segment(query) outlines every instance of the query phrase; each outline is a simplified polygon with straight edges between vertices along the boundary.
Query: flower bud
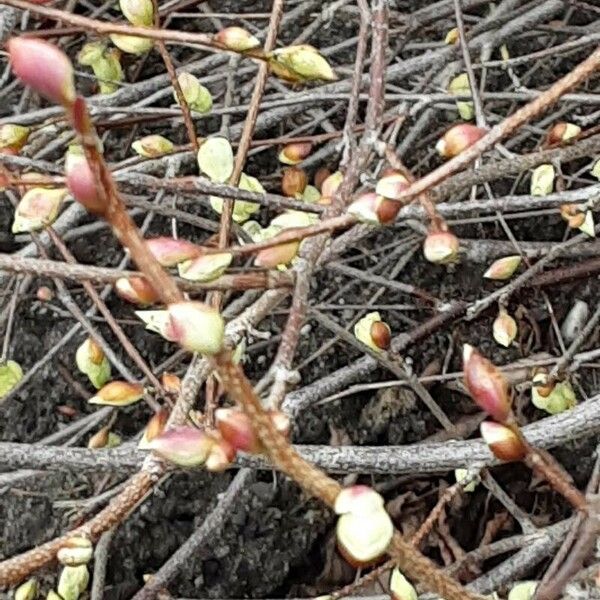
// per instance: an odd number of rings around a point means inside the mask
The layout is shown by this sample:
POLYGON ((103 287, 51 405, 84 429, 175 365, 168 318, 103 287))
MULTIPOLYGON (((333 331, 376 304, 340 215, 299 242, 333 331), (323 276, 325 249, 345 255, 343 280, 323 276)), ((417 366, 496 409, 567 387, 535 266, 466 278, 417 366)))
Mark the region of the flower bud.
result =
POLYGON ((128 54, 139 55, 143 54, 151 50, 154 44, 153 40, 149 38, 119 34, 110 34, 110 38, 114 45, 122 51, 128 54))
POLYGON ((409 181, 399 172, 393 171, 385 175, 377 182, 376 191, 375 189, 376 194, 389 198, 394 199, 409 187, 409 181))
POLYGON ((511 414, 511 407, 509 394, 508 383, 501 371, 487 359, 477 352, 478 351, 467 343, 463 348, 463 361, 464 379, 467 390, 476 404, 498 422, 505 422, 511 414))
POLYGON ((67 55, 57 47, 47 42, 31 37, 13 37, 7 43, 10 62, 15 75, 26 85, 52 102, 64 105, 70 105, 74 102, 76 94, 74 83, 73 67, 67 55))
POLYGON ((16 154, 21 150, 28 140, 30 129, 27 127, 11 124, 0 125, 0 153, 11 154, 16 154))
POLYGON ((65 165, 66 181, 69 191, 76 201, 80 202, 91 214, 103 214, 106 209, 105 205, 98 193, 94 174, 85 156, 74 148, 70 148, 65 159, 65 165))
POLYGON ((63 201, 67 194, 67 190, 63 188, 58 189, 38 188, 32 188, 27 191, 21 199, 15 210, 15 215, 12 227, 12 233, 18 233, 36 231, 41 229, 53 223, 57 216, 63 201))
MULTIPOLYGON (((191 110, 200 113, 207 113, 211 110, 213 103, 212 97, 210 91, 200 83, 198 79, 193 75, 187 72, 183 72, 178 75, 178 81, 185 99, 188 105, 191 110)), ((174 92, 175 101, 178 102, 177 94, 174 92)))
POLYGON ((348 206, 347 212, 353 215, 359 220, 363 222, 378 224, 389 224, 395 221, 395 219, 401 207, 401 203, 390 200, 373 192, 366 192, 361 195, 348 206))
POLYGON ((37 598, 39 586, 36 578, 31 578, 24 583, 19 586, 15 591, 14 600, 34 600, 37 598))
POLYGON ((173 151, 174 147, 173 143, 166 138, 160 135, 149 135, 132 143, 133 150, 142 157, 151 158, 158 157, 173 151))
POLYGON ((165 392, 172 394, 178 394, 181 389, 181 380, 178 376, 173 373, 168 372, 164 372, 161 377, 161 382, 165 392))
POLYGON ((63 600, 77 600, 86 589, 89 582, 89 575, 86 564, 77 566, 65 566, 62 571, 59 580, 57 588, 58 594, 63 600))
POLYGON ((315 173, 313 179, 315 187, 322 193, 323 183, 329 178, 331 174, 330 170, 325 167, 320 167, 315 173))
POLYGON ((436 264, 448 264, 456 262, 458 258, 460 243, 457 237, 449 231, 435 231, 429 233, 425 239, 423 247, 423 252, 426 259, 430 262, 436 264))
POLYGON ((478 483, 478 477, 472 477, 467 484, 469 473, 469 469, 455 469, 454 473, 457 484, 462 484, 462 488, 464 492, 469 493, 473 492, 476 488, 478 483), (462 483, 465 482, 465 484, 462 483))
POLYGON ((110 378, 111 374, 111 369, 110 364, 99 345, 91 338, 87 338, 77 349, 75 358, 78 369, 87 376, 96 389, 102 388, 110 378))
POLYGON ((461 123, 450 128, 438 141, 436 145, 436 149, 443 158, 451 158, 456 156, 474 144, 486 134, 487 130, 468 123, 461 123))
POLYGON ((246 30, 237 26, 231 26, 223 29, 214 36, 214 40, 227 49, 237 52, 244 52, 256 48, 260 46, 260 41, 246 30))
POLYGON ((199 302, 186 301, 168 305, 168 311, 170 319, 166 334, 166 338, 176 342, 189 351, 210 355, 216 354, 222 350, 224 338, 224 322, 218 310, 203 303, 199 302))
POLYGON ((131 303, 139 305, 150 305, 155 303, 159 300, 159 296, 155 291, 151 284, 143 277, 132 277, 128 278, 119 278, 115 283, 115 290, 120 297, 131 303))
POLYGON ((108 444, 110 429, 108 426, 104 426, 93 435, 90 438, 87 445, 88 449, 98 449, 105 448, 108 444))
POLYGON ((53 299, 54 295, 51 289, 47 286, 40 286, 36 292, 36 298, 41 302, 48 302, 53 299))
POLYGON ((175 266, 179 263, 195 258, 203 254, 202 248, 195 244, 186 240, 167 237, 158 237, 146 240, 147 247, 159 263, 164 267, 171 267, 175 266))
POLYGON ((515 584, 511 589, 508 595, 508 600, 533 600, 535 595, 536 590, 538 585, 538 581, 525 581, 515 584))
POLYGON ((283 194, 289 197, 296 198, 301 197, 308 183, 308 178, 305 171, 299 168, 292 167, 283 169, 282 185, 281 186, 283 194))
POLYGON ((568 141, 578 136, 581 132, 581 127, 571 123, 563 122, 559 122, 554 124, 548 133, 547 138, 547 144, 552 145, 568 141))
POLYGON ((375 311, 364 315, 354 326, 354 334, 357 339, 376 352, 380 352, 388 348, 391 340, 391 332, 389 326, 381 320, 380 312, 375 311))
POLYGON ((75 566, 87 564, 91 559, 93 555, 93 548, 91 542, 87 537, 79 536, 73 536, 66 540, 63 546, 57 551, 57 558, 60 563, 66 566, 75 566))
POLYGON ((334 506, 335 511, 339 516, 336 529, 338 545, 345 558, 354 565, 362 565, 369 564, 377 560, 386 550, 393 536, 394 529, 391 519, 385 510, 383 498, 371 488, 361 485, 357 485, 343 490, 338 494, 334 506))
POLYGON ((219 253, 217 254, 208 254, 202 255, 194 259, 185 261, 178 264, 178 270, 180 277, 191 281, 206 282, 211 281, 221 276, 231 264, 233 257, 231 253, 219 253))
MULTIPOLYGON (((451 95, 458 96, 472 96, 469 80, 467 73, 462 73, 451 80, 448 90, 451 95)), ((473 102, 467 101, 461 101, 457 100, 456 103, 458 112, 463 120, 468 121, 473 119, 474 115, 474 107, 473 102)))
POLYGON ((283 147, 278 156, 279 161, 284 164, 291 165, 295 165, 306 159, 309 155, 312 149, 312 142, 294 142, 288 144, 283 147))
POLYGON ((120 0, 119 5, 123 14, 129 22, 136 26, 143 26, 150 27, 154 25, 154 10, 152 0, 120 0))
POLYGON ((501 424, 488 421, 483 421, 480 426, 481 436, 495 457, 506 462, 510 462, 522 460, 526 454, 526 450, 518 436, 509 428, 501 424))
POLYGON ((166 460, 180 466, 187 467, 192 467, 201 465, 205 463, 215 442, 214 438, 201 429, 189 426, 182 426, 163 431, 161 434, 149 441, 147 448, 155 452, 166 460))
POLYGON ((285 267, 287 265, 297 256, 300 246, 300 242, 296 241, 292 241, 260 250, 255 256, 254 263, 257 267, 268 269, 285 267))
POLYGON ((296 81, 312 81, 316 80, 337 81, 337 76, 325 58, 320 55, 316 48, 306 44, 301 45, 291 46, 281 48, 274 51, 268 56, 270 66, 275 74, 289 80, 296 81))
POLYGON ((106 405, 118 407, 125 407, 138 401, 143 397, 144 391, 144 386, 140 384, 123 381, 112 381, 99 389, 95 396, 92 397, 87 401, 91 404, 106 405))
POLYGON ((530 186, 530 194, 536 196, 545 196, 553 192, 555 176, 555 170, 553 164, 543 164, 535 168, 532 174, 530 186))
POLYGON ((205 467, 208 471, 215 472, 220 472, 230 467, 236 455, 236 450, 225 440, 221 438, 215 440, 214 444, 211 448, 205 463, 205 467))
POLYGON ((516 337, 517 333, 517 324, 513 317, 505 310, 501 309, 493 324, 493 336, 495 341, 499 344, 507 348, 510 346, 516 337))
POLYGON ((139 449, 150 449, 150 443, 157 437, 162 434, 165 429, 169 416, 169 411, 165 409, 162 409, 157 412, 155 412, 148 422, 138 446, 139 449))
POLYGON ((521 256, 516 255, 501 258, 493 262, 491 266, 486 271, 483 276, 485 278, 495 280, 505 280, 510 278, 521 264, 521 256))
POLYGON ((415 589, 396 566, 392 571, 390 579, 390 592, 392 600, 418 600, 418 596, 415 589))

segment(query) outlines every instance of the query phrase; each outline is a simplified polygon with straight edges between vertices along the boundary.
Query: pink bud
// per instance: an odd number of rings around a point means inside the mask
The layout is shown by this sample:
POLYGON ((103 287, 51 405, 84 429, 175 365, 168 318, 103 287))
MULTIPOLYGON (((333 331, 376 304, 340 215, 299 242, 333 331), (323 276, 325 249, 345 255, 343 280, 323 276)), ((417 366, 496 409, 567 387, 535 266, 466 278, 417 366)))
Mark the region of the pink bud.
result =
POLYGON ((13 37, 6 43, 12 68, 16 76, 25 84, 41 95, 55 103, 65 105, 71 105, 75 99, 76 94, 75 90, 72 64, 66 55, 59 49, 48 42, 28 37, 13 37))
POLYGON ((222 350, 224 338, 224 322, 218 310, 201 302, 185 301, 168 305, 169 323, 163 335, 168 339, 176 342, 189 351, 210 355, 216 354, 222 350))
POLYGON ((92 214, 101 214, 105 211, 105 206, 98 194, 94 175, 85 157, 75 151, 71 151, 67 153, 65 161, 65 167, 67 187, 75 199, 79 202, 92 214))
POLYGON ((186 240, 176 239, 168 237, 158 237, 146 240, 146 243, 150 251, 162 266, 167 267, 171 267, 187 260, 195 258, 204 253, 201 247, 186 240))
POLYGON ((458 238, 452 233, 448 231, 436 231, 428 234, 424 242, 423 251, 425 258, 430 262, 437 264, 447 264, 455 262, 458 257, 460 244, 458 238))
POLYGON ((526 449, 521 441, 515 433, 507 427, 498 423, 487 421, 483 421, 480 426, 480 430, 482 437, 496 458, 507 462, 518 461, 523 459, 526 453, 526 449))
POLYGON ((463 348, 463 360, 464 380, 468 391, 475 403, 497 421, 501 423, 505 422, 511 414, 511 405, 509 395, 508 382, 498 368, 480 354, 472 346, 465 344, 463 348))
POLYGON ((409 187, 409 182, 400 172, 392 171, 391 173, 387 173, 377 182, 376 191, 377 194, 385 197, 393 199, 409 187))
POLYGON ((293 241, 266 248, 258 252, 255 258, 255 264, 256 266, 268 269, 274 268, 280 265, 286 265, 292 261, 297 255, 301 243, 297 241, 293 241))
POLYGON ((174 463, 180 466, 189 467, 201 465, 205 463, 215 443, 214 438, 201 429, 189 426, 184 426, 175 428, 169 429, 149 441, 147 448, 154 451, 166 460, 174 463))
POLYGON ((214 37, 215 41, 221 44, 226 48, 234 51, 243 52, 260 46, 260 43, 258 39, 243 28, 235 26, 230 26, 218 32, 214 37))
POLYGON ((106 405, 120 407, 127 406, 136 402, 142 398, 144 393, 144 386, 140 384, 123 381, 112 381, 97 391, 96 395, 90 398, 88 402, 92 404, 106 405))
POLYGON ((395 219, 401 207, 401 203, 390 200, 373 192, 366 192, 361 195, 349 205, 347 211, 362 221, 378 224, 389 224, 395 221, 395 219))
POLYGON ((213 472, 220 472, 230 467, 236 455, 236 451, 234 447, 229 444, 226 440, 220 438, 215 440, 215 442, 210 451, 205 464, 206 469, 213 472))
POLYGON ((146 279, 139 277, 131 277, 129 278, 119 278, 115 283, 115 290, 120 297, 131 303, 144 306, 156 303, 160 299, 152 286, 146 279))
POLYGON ((142 437, 137 447, 141 449, 146 449, 149 447, 149 443, 161 434, 164 430, 168 421, 169 413, 168 409, 161 409, 151 417, 147 424, 142 437))
POLYGON ((436 148, 440 155, 445 158, 451 158, 456 156, 475 143, 487 133, 487 130, 468 123, 461 123, 450 128, 436 144, 436 148))

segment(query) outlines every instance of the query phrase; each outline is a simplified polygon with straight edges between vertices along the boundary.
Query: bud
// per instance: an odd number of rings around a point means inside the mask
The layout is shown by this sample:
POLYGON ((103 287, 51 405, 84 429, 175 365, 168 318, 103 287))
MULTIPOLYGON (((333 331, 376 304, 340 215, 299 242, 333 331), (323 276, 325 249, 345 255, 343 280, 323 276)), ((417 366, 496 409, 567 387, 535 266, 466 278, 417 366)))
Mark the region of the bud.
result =
POLYGON ((87 376, 96 389, 102 388, 110 378, 111 374, 111 369, 110 364, 104 353, 98 344, 91 338, 87 338, 77 349, 75 357, 77 366, 80 371, 87 376))
POLYGON ((203 252, 201 247, 193 243, 186 240, 170 238, 171 237, 159 237, 146 240, 147 247, 153 255, 156 260, 164 267, 172 267, 180 263, 200 256, 203 252))
POLYGON ((268 269, 285 267, 287 265, 297 256, 300 246, 300 242, 296 241, 292 241, 267 248, 259 251, 256 256, 254 262, 257 267, 268 269))
POLYGON ((455 469, 454 473, 455 477, 457 483, 462 485, 463 492, 469 493, 473 492, 476 488, 478 483, 478 478, 477 476, 469 478, 469 469, 455 469))
POLYGON ((151 284, 143 277, 132 277, 128 278, 119 278, 115 283, 115 290, 120 297, 131 303, 139 305, 150 305, 155 303, 159 300, 159 296, 155 291, 151 284))
POLYGON ((329 177, 332 173, 328 169, 324 167, 320 167, 315 173, 313 179, 315 187, 322 193, 322 188, 323 184, 329 177))
POLYGON ((456 262, 458 258, 460 243, 457 237, 449 231, 435 231, 429 233, 425 239, 423 247, 423 252, 426 259, 430 262, 436 264, 448 264, 456 262))
POLYGON ((409 187, 409 181, 399 172, 393 171, 385 175, 377 182, 376 191, 375 189, 376 194, 389 198, 394 199, 409 187))
POLYGON ((172 394, 178 394, 181 389, 181 380, 178 376, 173 373, 168 372, 164 372, 161 377, 161 382, 165 392, 172 394))
POLYGON ((67 190, 63 188, 58 189, 36 188, 32 188, 27 191, 21 199, 15 210, 15 215, 12 227, 12 233, 18 233, 36 231, 41 229, 53 223, 57 216, 63 201, 67 194, 67 190))
POLYGON ((225 440, 220 438, 221 439, 216 439, 214 444, 211 448, 205 463, 205 467, 208 471, 215 472, 219 472, 225 470, 230 467, 236 455, 235 449, 225 440))
POLYGON ((538 408, 545 411, 550 414, 558 414, 574 408, 578 402, 572 387, 569 381, 558 382, 554 386, 549 385, 549 378, 547 374, 542 371, 533 376, 532 397, 532 403, 538 408))
POLYGON ((88 449, 98 449, 105 448, 108 444, 110 429, 107 425, 90 437, 87 445, 88 449))
POLYGON ((174 147, 173 143, 165 137, 156 134, 146 136, 132 143, 133 150, 142 157, 151 158, 158 157, 173 151, 174 147))
POLYGON ((224 322, 218 310, 200 302, 187 301, 168 305, 168 312, 170 318, 166 338, 176 342, 189 351, 210 355, 219 353, 223 349, 224 331, 224 322))
POLYGON ((57 594, 54 590, 50 590, 47 595, 46 600, 64 600, 62 597, 57 594))
POLYGON ((338 545, 345 558, 354 565, 362 565, 369 564, 377 560, 386 550, 392 538, 394 530, 393 524, 384 507, 383 498, 371 488, 360 484, 344 489, 338 494, 334 506, 335 511, 339 516, 336 529, 338 545))
POLYGON ((468 123, 461 123, 450 128, 436 144, 436 149, 443 158, 451 158, 456 156, 474 144, 486 134, 487 130, 468 123))
POLYGON ((535 168, 532 174, 530 186, 530 194, 536 196, 544 196, 552 193, 554 185, 555 175, 555 170, 553 164, 543 164, 535 168))
POLYGON ((581 132, 581 127, 571 123, 563 122, 555 123, 547 134, 547 143, 551 145, 557 144, 568 141, 578 136, 581 132))
POLYGON ((48 302, 52 300, 54 296, 53 292, 49 287, 45 286, 40 286, 36 292, 36 298, 41 302, 48 302))
POLYGON ((306 185, 303 192, 302 191, 301 200, 307 203, 319 203, 321 199, 321 195, 318 189, 311 185, 306 185))
POLYGON ((495 280, 505 280, 510 278, 521 264, 521 256, 516 255, 501 258, 493 262, 491 266, 486 271, 483 276, 485 278, 495 280))
POLYGON ((292 167, 283 169, 282 185, 281 185, 283 194, 288 197, 297 198, 301 197, 308 183, 308 178, 305 171, 299 168, 292 167))
POLYGON ((388 349, 391 337, 391 332, 389 326, 382 320, 379 312, 375 311, 367 314, 358 321, 354 326, 354 336, 361 342, 376 352, 388 349))
POLYGON ((85 156, 75 147, 70 147, 65 158, 65 165, 66 181, 69 191, 76 201, 82 204, 87 210, 93 214, 103 214, 106 208, 104 203, 98 193, 94 174, 85 156))
POLYGON ((110 34, 110 38, 114 45, 122 51, 128 54, 139 55, 143 54, 151 50, 154 44, 153 40, 149 38, 119 34, 110 34))
POLYGON ((57 588, 58 594, 63 600, 77 600, 86 589, 89 582, 89 575, 86 564, 77 566, 65 566, 62 571, 59 580, 57 588))
POLYGON ((161 434, 149 441, 147 448, 155 452, 166 460, 180 466, 187 467, 192 467, 201 465, 205 463, 215 442, 214 438, 201 429, 189 426, 182 426, 163 431, 161 434))
POLYGON ((348 206, 347 212, 353 215, 359 220, 363 222, 378 224, 389 224, 395 221, 395 219, 401 207, 401 203, 390 200, 373 192, 366 192, 361 195, 348 206))
POLYGON ((170 334, 170 320, 169 311, 162 309, 164 310, 145 310, 135 311, 135 313, 145 324, 147 330, 157 333, 169 341, 175 341, 167 336, 170 334))
MULTIPOLYGON (((234 201, 232 218, 237 223, 242 223, 246 221, 255 213, 260 210, 260 205, 256 203, 240 200, 234 201)), ((238 187, 243 190, 259 193, 265 193, 265 190, 259 181, 255 178, 242 173, 240 179, 238 187)), ((219 197, 210 196, 209 200, 212 208, 221 215, 223 207, 223 199, 219 197)))
POLYGON ((333 198, 344 178, 344 174, 340 171, 336 171, 328 176, 322 183, 321 187, 321 191, 322 197, 327 198, 333 198))
POLYGON ((35 578, 31 578, 24 583, 19 586, 15 591, 14 600, 35 600, 37 597, 39 588, 37 580, 35 578))
POLYGON ((57 551, 57 558, 60 563, 66 566, 73 566, 84 565, 91 560, 93 553, 93 548, 89 539, 82 536, 73 536, 66 540, 63 546, 57 551))
MULTIPOLYGON (((462 73, 451 80, 448 90, 451 95, 458 96, 472 96, 469 80, 467 73, 462 73)), ((457 100, 456 103, 457 109, 462 119, 466 121, 472 120, 474 116, 474 107, 473 102, 461 101, 457 100)))
MULTIPOLYGON (((178 81, 185 99, 188 105, 191 110, 200 113, 207 113, 211 110, 213 103, 212 97, 210 91, 200 83, 198 79, 193 75, 187 72, 183 72, 178 75, 178 81)), ((175 101, 178 102, 177 94, 174 92, 175 101)))
POLYGON ((16 154, 21 150, 28 140, 30 128, 11 124, 0 125, 0 153, 12 154, 16 154))
POLYGON ((507 348, 510 346, 516 337, 517 333, 517 324, 513 317, 505 310, 502 308, 493 323, 493 336, 495 341, 499 344, 507 348))
POLYGON ((162 409, 157 412, 155 412, 148 422, 145 429, 142 437, 138 445, 138 449, 150 449, 150 442, 163 433, 165 429, 169 416, 169 411, 165 409, 162 409))
POLYGON ((454 27, 448 31, 445 37, 444 42, 449 45, 452 45, 456 43, 459 39, 459 33, 458 28, 454 27))
POLYGON ((83 65, 92 67, 95 76, 98 81, 101 94, 109 94, 115 92, 118 88, 118 82, 122 81, 124 77, 123 71, 120 62, 120 52, 116 49, 107 49, 106 45, 102 42, 92 42, 84 45, 78 55, 78 62, 83 65))
POLYGON ((150 27, 154 25, 154 10, 152 0, 120 0, 119 3, 120 8, 123 14, 129 22, 136 26, 141 26, 150 27))
POLYGON ((240 27, 235 26, 231 26, 221 30, 214 36, 214 40, 227 49, 238 52, 244 52, 256 48, 260 46, 260 41, 246 30, 240 27))
POLYGON ((506 421, 511 413, 511 407, 509 394, 508 383, 501 371, 487 359, 477 352, 478 351, 467 343, 463 348, 463 360, 464 380, 468 391, 475 403, 497 421, 501 423, 506 421))
POLYGON ((392 600, 418 600, 418 596, 415 589, 396 566, 392 571, 390 579, 390 592, 392 600))
POLYGON ((118 407, 125 407, 138 401, 143 397, 144 391, 144 386, 140 384, 122 381, 113 381, 100 388, 95 396, 92 397, 87 401, 91 404, 106 405, 118 407))
POLYGON ((583 223, 579 226, 579 230, 584 233, 590 237, 595 237, 595 226, 593 214, 591 210, 587 210, 584 216, 583 223))
POLYGON ((506 462, 510 462, 522 460, 525 456, 526 450, 518 436, 509 428, 499 423, 488 421, 483 421, 480 426, 481 436, 495 457, 506 462))
POLYGON ((220 183, 227 182, 233 171, 234 161, 232 148, 228 140, 223 137, 216 136, 206 139, 200 146, 197 156, 197 160, 200 170, 212 181, 220 183))
POLYGON ((0 400, 5 396, 20 382, 23 377, 23 371, 21 367, 17 362, 11 360, 7 360, 0 364, 0 400))
POLYGON ((525 581, 517 584, 512 587, 508 595, 508 600, 533 600, 534 598, 538 583, 537 581, 525 581))
POLYGON ((6 43, 11 66, 16 76, 26 85, 52 102, 64 105, 70 105, 74 102, 76 94, 74 83, 73 67, 68 57, 57 47, 47 42, 31 37, 13 37, 6 43))
POLYGON ((217 254, 210 254, 202 255, 194 259, 185 261, 178 264, 178 270, 180 277, 191 281, 206 282, 211 281, 221 276, 231 264, 233 257, 231 253, 219 253, 217 254))
POLYGON ((312 142, 294 142, 288 144, 283 147, 278 156, 278 160, 282 163, 288 165, 295 165, 306 159, 309 155, 312 149, 312 142))
POLYGON ((268 55, 269 64, 276 75, 288 80, 295 81, 312 81, 317 80, 336 81, 337 77, 333 70, 325 58, 320 55, 316 48, 306 44, 281 48, 274 51, 268 55))

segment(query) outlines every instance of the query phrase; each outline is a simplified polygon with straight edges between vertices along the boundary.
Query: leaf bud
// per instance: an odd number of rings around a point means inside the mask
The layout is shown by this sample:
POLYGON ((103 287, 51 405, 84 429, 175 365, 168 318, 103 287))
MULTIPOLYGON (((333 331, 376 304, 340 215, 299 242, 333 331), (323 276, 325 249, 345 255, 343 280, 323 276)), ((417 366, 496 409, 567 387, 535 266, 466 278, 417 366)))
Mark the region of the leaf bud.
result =
POLYGON ((237 26, 231 26, 223 29, 214 36, 215 41, 227 49, 238 52, 244 52, 256 48, 260 46, 260 41, 246 30, 237 26))
POLYGON ((295 198, 301 197, 308 183, 308 178, 304 170, 296 167, 291 167, 283 169, 283 174, 281 188, 284 195, 288 197, 295 198))
POLYGON ((222 350, 224 339, 224 322, 218 310, 201 302, 186 301, 170 304, 167 308, 170 319, 166 333, 166 338, 176 342, 189 351, 210 355, 216 354, 222 350))
POLYGON ((87 401, 91 404, 106 405, 118 407, 124 407, 139 401, 143 396, 145 387, 141 384, 122 381, 113 381, 100 388, 96 394, 87 401))
POLYGON ((283 147, 278 156, 279 161, 284 164, 293 166, 303 161, 309 156, 312 149, 312 142, 292 142, 283 147))
POLYGON ((504 309, 501 309, 493 324, 493 336, 495 341, 499 344, 507 348, 510 346, 516 337, 517 333, 517 324, 513 317, 504 309))
MULTIPOLYGON (((186 102, 191 110, 202 114, 207 113, 211 110, 213 103, 212 97, 210 91, 204 86, 203 86, 195 76, 187 72, 183 72, 179 74, 177 79, 186 102)), ((174 92, 175 101, 180 103, 176 93, 174 92)))
POLYGON ((27 142, 30 132, 30 128, 12 124, 5 124, 0 126, 0 153, 11 154, 17 154, 27 142))
POLYGON ((16 208, 12 229, 12 233, 17 233, 37 231, 53 223, 57 216, 63 201, 67 194, 67 190, 64 188, 57 189, 39 188, 33 188, 26 191, 16 208))
POLYGON ((388 348, 391 340, 391 331, 388 325, 382 320, 379 312, 375 311, 364 315, 354 326, 354 335, 358 340, 376 352, 380 352, 388 348))
POLYGON ((178 270, 180 277, 188 280, 202 282, 209 282, 221 276, 231 264, 233 257, 231 253, 220 253, 216 254, 205 254, 193 259, 182 262, 178 264, 178 270))
POLYGON ((443 158, 452 158, 458 155, 481 139, 487 132, 487 130, 468 123, 461 123, 450 128, 438 141, 436 145, 436 149, 443 158))
POLYGON ((436 264, 449 264, 457 261, 460 247, 460 243, 457 237, 449 231, 433 231, 426 236, 423 247, 423 253, 427 261, 436 264))
POLYGON ((154 158, 173 152, 174 146, 172 142, 163 136, 154 134, 146 136, 132 143, 132 149, 139 155, 146 158, 154 158))
POLYGON ((480 426, 480 431, 483 439, 496 458, 506 462, 512 462, 521 460, 525 457, 526 449, 517 435, 509 428, 499 423, 488 421, 483 421, 480 426))
POLYGON ((157 436, 149 441, 147 448, 153 451, 166 460, 180 466, 187 467, 193 467, 201 465, 205 463, 215 442, 214 438, 201 429, 189 426, 182 426, 165 430, 157 436))
POLYGON ((156 260, 164 267, 173 267, 180 263, 201 256, 203 251, 201 247, 193 243, 186 240, 167 237, 158 237, 152 238, 146 240, 146 245, 156 260))
POLYGON ((495 280, 505 280, 510 278, 518 268, 523 260, 520 255, 514 255, 501 258, 493 262, 483 275, 484 278, 495 280))

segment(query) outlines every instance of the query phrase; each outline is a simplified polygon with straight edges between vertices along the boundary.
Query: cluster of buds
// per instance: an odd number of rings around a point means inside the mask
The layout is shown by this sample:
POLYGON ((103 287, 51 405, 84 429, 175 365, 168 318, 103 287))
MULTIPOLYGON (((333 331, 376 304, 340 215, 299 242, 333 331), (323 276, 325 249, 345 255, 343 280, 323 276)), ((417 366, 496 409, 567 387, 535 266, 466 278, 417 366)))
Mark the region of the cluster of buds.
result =
POLYGON ((225 48, 233 51, 242 53, 260 47, 260 41, 246 30, 237 26, 231 26, 221 30, 214 36, 214 40, 225 48))
POLYGON ((291 46, 282 48, 275 50, 267 55, 267 59, 274 74, 281 78, 292 82, 323 81, 337 81, 337 76, 325 58, 314 47, 304 44, 303 45, 291 46))
POLYGON ((436 264, 452 264, 458 260, 460 245, 458 238, 451 231, 440 229, 429 232, 424 241, 423 249, 423 253, 427 261, 436 264))
MULTIPOLYGON (((204 86, 200 82, 193 74, 183 72, 178 75, 177 79, 186 103, 192 111, 204 114, 210 112, 213 104, 213 100, 210 91, 204 86)), ((174 90, 174 97, 176 102, 179 103, 179 98, 174 90)))
POLYGON ((509 347, 515 339, 518 331, 517 324, 514 318, 503 308, 501 308, 498 315, 493 323, 493 336, 495 341, 499 344, 507 348, 509 347))
POLYGON ((91 404, 104 405, 118 407, 124 407, 132 404, 140 400, 144 394, 144 386, 141 384, 117 380, 109 383, 101 387, 94 396, 87 401, 91 404))
POLYGON ((441 156, 446 159, 455 157, 480 140, 487 132, 487 130, 468 123, 463 123, 451 127, 438 141, 436 145, 436 149, 441 156))
POLYGON ((279 153, 278 159, 281 163, 292 166, 299 164, 309 156, 312 149, 312 144, 309 142, 293 142, 284 146, 279 153))
POLYGON ((13 233, 31 232, 39 230, 52 224, 58 216, 58 213, 67 194, 67 189, 63 188, 52 189, 48 188, 31 188, 26 191, 16 208, 12 229, 13 233))
POLYGON ((357 339, 376 352, 380 352, 388 349, 391 341, 391 330, 388 324, 382 320, 379 312, 375 311, 367 314, 356 323, 354 327, 354 334, 357 339))
POLYGON ((185 301, 168 305, 167 310, 143 311, 136 311, 136 315, 145 322, 146 328, 159 334, 169 341, 176 342, 188 351, 209 355, 214 355, 222 350, 224 338, 224 322, 218 310, 200 302, 185 301))
POLYGON ((546 369, 540 368, 535 373, 532 379, 532 389, 531 394, 532 404, 538 408, 550 414, 558 414, 567 410, 573 409, 577 402, 576 396, 572 387, 569 381, 551 382, 549 375, 546 369))
POLYGON ((120 51, 114 48, 108 48, 101 42, 91 42, 84 45, 78 55, 78 62, 82 65, 91 67, 98 82, 99 88, 101 94, 110 94, 114 92, 118 89, 118 84, 122 81, 124 76, 120 61, 120 51))
MULTIPOLYGON (((152 0, 120 0, 119 4, 122 12, 125 17, 132 25, 140 27, 152 27, 154 24, 154 8, 152 0)), ((149 38, 117 34, 111 34, 110 39, 122 52, 138 55, 143 54, 151 49, 153 45, 153 41, 149 38)))
POLYGON ((169 139, 157 134, 152 134, 135 141, 132 144, 132 149, 139 155, 146 158, 156 158, 172 152, 174 148, 174 144, 169 139))
POLYGON ((394 222, 401 207, 401 203, 389 199, 374 192, 367 192, 362 194, 348 206, 347 212, 355 216, 359 221, 374 224, 390 224, 394 222))
POLYGON ((520 265, 522 261, 521 255, 514 255, 501 258, 494 261, 486 271, 482 277, 493 280, 507 280, 513 275, 520 265))
POLYGON ((80 371, 85 374, 96 389, 102 388, 111 377, 111 369, 110 364, 102 349, 93 338, 87 338, 77 349, 75 357, 77 366, 80 371))
POLYGON ((23 147, 26 143, 30 134, 30 130, 28 127, 11 124, 5 124, 0 126, 0 154, 5 154, 16 155, 23 147))
POLYGON ((394 527, 390 517, 385 509, 383 498, 372 488, 362 485, 355 485, 341 491, 335 500, 334 509, 339 516, 336 528, 336 536, 339 549, 348 562, 357 567, 373 564, 384 554, 392 538, 394 531, 394 527))

